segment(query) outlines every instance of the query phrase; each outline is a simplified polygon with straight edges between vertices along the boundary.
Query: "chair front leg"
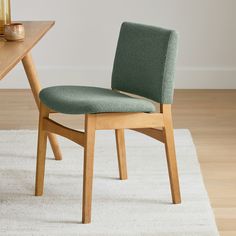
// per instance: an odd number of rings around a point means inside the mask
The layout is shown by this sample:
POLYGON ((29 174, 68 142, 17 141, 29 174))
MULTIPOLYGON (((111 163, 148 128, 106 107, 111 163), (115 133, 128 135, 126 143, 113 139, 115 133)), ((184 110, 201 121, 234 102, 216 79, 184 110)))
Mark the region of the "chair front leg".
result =
POLYGON ((163 113, 164 119, 164 126, 163 130, 164 138, 166 153, 169 176, 171 188, 172 198, 173 203, 176 204, 181 203, 181 198, 179 185, 179 181, 177 165, 176 158, 175 148, 174 137, 172 120, 171 109, 171 105, 167 104, 163 104, 161 109, 163 113))
POLYGON ((83 188, 82 219, 82 223, 86 224, 91 222, 91 215, 92 195, 93 174, 94 158, 94 154, 95 134, 95 129, 96 115, 88 114, 86 115, 85 116, 85 138, 84 155, 83 184, 83 188))
POLYGON ((127 172, 126 157, 125 142, 124 133, 124 129, 116 129, 115 131, 116 137, 116 141, 117 151, 118 159, 119 171, 120 179, 122 180, 126 180, 127 178, 127 172))
POLYGON ((37 157, 36 176, 35 192, 35 196, 41 196, 43 193, 44 183, 45 163, 46 154, 47 138, 47 134, 45 130, 43 128, 43 119, 49 117, 49 112, 47 108, 41 103, 40 106, 39 122, 38 133, 38 140, 37 157))

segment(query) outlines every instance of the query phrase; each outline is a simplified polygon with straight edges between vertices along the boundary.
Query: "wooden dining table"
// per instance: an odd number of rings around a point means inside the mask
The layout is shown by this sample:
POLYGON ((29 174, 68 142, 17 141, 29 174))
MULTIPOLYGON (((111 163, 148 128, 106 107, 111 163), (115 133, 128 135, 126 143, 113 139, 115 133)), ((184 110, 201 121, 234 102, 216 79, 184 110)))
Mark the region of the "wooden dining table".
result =
MULTIPOLYGON (((41 89, 39 78, 37 74, 36 67, 34 63, 32 58, 31 51, 34 47, 48 31, 52 28, 55 23, 54 21, 22 21, 25 29, 25 37, 24 41, 19 41, 11 42, 4 40, 4 36, 0 38, 0 80, 4 79, 7 74, 20 62, 22 61, 24 69, 30 85, 37 107, 39 108, 40 102, 39 97, 39 93, 41 89)), ((55 134, 48 133, 48 137, 56 160, 61 160, 62 158, 61 152, 55 134)), ((1 89, 1 82, 0 87, 1 89)))

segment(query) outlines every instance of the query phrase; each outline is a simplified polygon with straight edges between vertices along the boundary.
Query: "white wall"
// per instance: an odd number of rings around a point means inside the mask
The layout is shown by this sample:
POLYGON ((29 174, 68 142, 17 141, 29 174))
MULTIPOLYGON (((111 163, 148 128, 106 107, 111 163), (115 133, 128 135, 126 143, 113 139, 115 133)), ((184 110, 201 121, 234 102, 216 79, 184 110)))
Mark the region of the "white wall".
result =
MULTIPOLYGON (((180 35, 179 55, 177 65, 176 88, 236 88, 236 4, 236 0, 39 0, 12 0, 13 20, 56 20, 56 25, 35 48, 33 52, 43 86, 58 84, 84 84, 102 86, 109 86, 112 66, 120 25, 124 21, 138 22, 176 29, 180 35)), ((21 65, 0 82, 1 88, 24 88, 28 86, 21 65)))

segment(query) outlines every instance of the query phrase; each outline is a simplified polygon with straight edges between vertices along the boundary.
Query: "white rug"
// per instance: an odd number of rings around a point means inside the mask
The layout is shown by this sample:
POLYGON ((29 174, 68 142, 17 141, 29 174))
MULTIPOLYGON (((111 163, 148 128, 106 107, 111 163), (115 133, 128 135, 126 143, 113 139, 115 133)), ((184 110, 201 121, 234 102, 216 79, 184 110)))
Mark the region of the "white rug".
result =
POLYGON ((0 235, 47 235, 112 236, 125 235, 160 236, 213 236, 218 235, 214 219, 207 194, 203 183, 196 154, 195 148, 188 130, 176 130, 175 135, 182 196, 182 204, 178 205, 171 204, 171 200, 164 148, 163 144, 157 142, 143 135, 130 131, 126 131, 127 156, 129 177, 127 181, 118 181, 118 172, 114 133, 112 131, 98 132, 96 136, 95 167, 95 173, 93 193, 92 223, 88 225, 81 225, 82 179, 83 148, 61 137, 60 142, 63 154, 63 161, 55 161, 50 149, 48 152, 46 165, 45 190, 43 197, 34 197, 34 178, 35 172, 37 135, 35 131, 0 131, 0 235))

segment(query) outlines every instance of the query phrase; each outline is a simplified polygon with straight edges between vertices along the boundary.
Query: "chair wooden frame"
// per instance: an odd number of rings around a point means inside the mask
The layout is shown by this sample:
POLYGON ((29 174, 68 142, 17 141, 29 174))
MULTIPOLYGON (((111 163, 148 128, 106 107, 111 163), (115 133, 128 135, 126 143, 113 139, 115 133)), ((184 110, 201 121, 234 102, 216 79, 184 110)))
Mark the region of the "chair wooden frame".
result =
POLYGON ((83 132, 74 130, 63 126, 50 119, 49 116, 52 111, 41 103, 40 106, 40 112, 38 138, 37 165, 36 172, 36 178, 35 195, 40 197, 43 193, 46 151, 47 137, 47 133, 54 133, 65 137, 84 147, 84 158, 83 181, 82 223, 91 223, 92 184, 93 180, 94 152, 95 134, 96 130, 115 130, 117 148, 119 172, 121 181, 127 179, 126 157, 124 135, 124 129, 131 129, 151 137, 165 144, 166 155, 173 203, 177 204, 181 202, 178 174, 176 159, 171 110, 171 104, 160 104, 160 113, 111 113, 85 114, 85 131, 83 132))

